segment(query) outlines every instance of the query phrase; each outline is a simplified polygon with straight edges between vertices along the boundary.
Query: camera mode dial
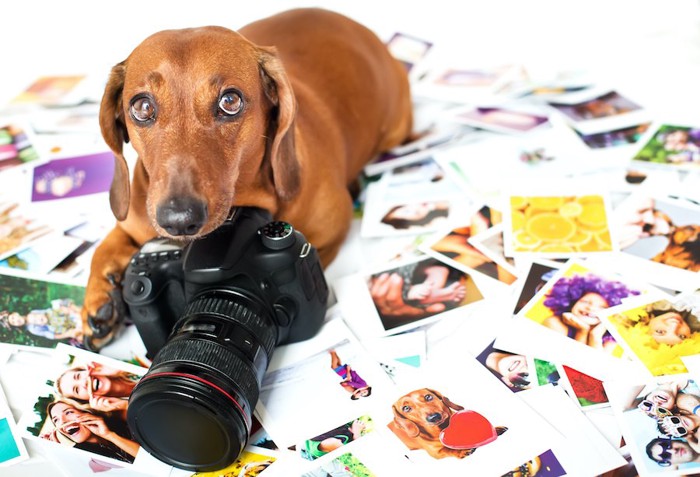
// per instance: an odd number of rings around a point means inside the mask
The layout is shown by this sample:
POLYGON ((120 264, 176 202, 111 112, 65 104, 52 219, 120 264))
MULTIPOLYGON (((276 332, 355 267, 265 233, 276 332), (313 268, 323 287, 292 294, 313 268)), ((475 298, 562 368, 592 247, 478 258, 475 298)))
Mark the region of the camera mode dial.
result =
POLYGON ((295 243, 294 229, 291 224, 281 221, 273 221, 260 228, 258 232, 262 239, 262 243, 268 248, 272 250, 281 250, 291 246, 295 243))

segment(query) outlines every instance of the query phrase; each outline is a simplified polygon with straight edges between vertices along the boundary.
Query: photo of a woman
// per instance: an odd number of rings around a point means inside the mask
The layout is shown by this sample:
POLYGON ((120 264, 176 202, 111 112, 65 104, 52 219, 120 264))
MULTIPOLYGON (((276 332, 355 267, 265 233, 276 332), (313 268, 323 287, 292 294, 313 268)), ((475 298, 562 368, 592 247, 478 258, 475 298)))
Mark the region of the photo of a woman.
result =
POLYGON ((113 459, 121 463, 134 464, 140 451, 140 446, 130 431, 127 421, 127 412, 130 392, 147 369, 64 345, 56 347, 55 360, 47 370, 36 395, 31 412, 24 413, 20 427, 31 437, 41 441, 49 441, 67 448, 85 453, 84 457, 96 459, 116 466, 117 462, 109 463, 105 458, 113 459))
POLYGON ((601 348, 611 352, 616 346, 615 340, 605 328, 597 314, 601 310, 621 303, 622 299, 632 295, 639 295, 639 291, 629 289, 623 282, 606 280, 594 274, 583 274, 559 278, 547 293, 543 304, 552 311, 552 315, 544 320, 542 324, 547 327, 579 342, 595 348, 601 348))
POLYGON ((653 375, 675 374, 688 372, 680 357, 700 354, 700 309, 698 301, 700 296, 692 294, 671 299, 656 299, 636 301, 615 309, 604 319, 615 334, 618 342, 622 341, 653 375))
POLYGON ((81 403, 88 404, 94 409, 102 411, 126 411, 129 396, 141 376, 121 370, 115 369, 96 362, 90 362, 85 364, 75 366, 66 370, 56 379, 55 386, 59 394, 81 403))
POLYGON ((66 399, 59 398, 48 405, 46 409, 48 430, 39 437, 72 447, 126 462, 133 462, 140 447, 133 439, 124 419, 95 411, 81 408, 79 404, 66 399))
POLYGON ((626 284, 616 275, 609 275, 591 270, 581 262, 571 262, 551 277, 522 309, 521 315, 563 336, 590 347, 602 350, 611 355, 619 355, 621 351, 601 320, 599 314, 602 310, 621 304, 625 299, 642 293, 637 287, 626 284))
POLYGON ((414 228, 427 228, 432 227, 449 216, 449 202, 443 201, 433 201, 431 202, 421 202, 396 205, 386 212, 382 218, 381 222, 398 230, 404 230, 414 228))

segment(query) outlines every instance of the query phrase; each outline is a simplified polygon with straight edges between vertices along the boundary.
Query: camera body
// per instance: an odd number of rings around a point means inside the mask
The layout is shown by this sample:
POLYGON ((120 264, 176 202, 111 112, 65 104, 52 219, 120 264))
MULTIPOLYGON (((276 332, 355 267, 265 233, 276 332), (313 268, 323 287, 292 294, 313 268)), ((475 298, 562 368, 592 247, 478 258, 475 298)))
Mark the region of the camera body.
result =
POLYGON ((309 244, 301 233, 285 222, 271 221, 268 213, 260 209, 239 207, 222 226, 207 236, 186 246, 181 242, 163 238, 154 239, 145 244, 132 258, 125 273, 122 291, 132 319, 143 341, 150 360, 162 348, 188 304, 198 295, 211 289, 243 289, 259 299, 261 306, 267 307, 277 326, 276 345, 309 339, 319 330, 324 319, 328 294, 328 287, 315 249, 309 244))
POLYGON ((245 447, 251 432, 253 410, 258 400, 261 381, 277 345, 305 340, 316 334, 323 324, 329 292, 316 249, 288 223, 271 220, 270 214, 259 208, 236 208, 222 226, 206 236, 184 246, 168 239, 155 239, 147 243, 133 257, 126 270, 122 291, 131 316, 153 363, 130 394, 127 421, 135 439, 155 457, 173 466, 194 471, 218 470, 231 464, 245 447))

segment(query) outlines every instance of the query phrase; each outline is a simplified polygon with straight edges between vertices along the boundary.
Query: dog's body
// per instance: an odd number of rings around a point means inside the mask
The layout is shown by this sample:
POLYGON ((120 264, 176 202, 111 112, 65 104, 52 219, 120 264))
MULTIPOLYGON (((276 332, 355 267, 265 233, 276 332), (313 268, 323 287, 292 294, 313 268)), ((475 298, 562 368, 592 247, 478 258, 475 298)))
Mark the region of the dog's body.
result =
POLYGON ((348 189, 367 162, 378 153, 406 141, 412 128, 411 102, 406 71, 372 32, 342 15, 318 9, 297 9, 257 21, 235 32, 218 27, 163 31, 148 38, 112 70, 101 105, 100 124, 104 138, 116 156, 115 174, 110 195, 112 209, 119 221, 94 253, 83 312, 88 344, 96 350, 110 340, 119 312, 118 283, 131 256, 148 240, 159 235, 193 240, 218 228, 234 206, 256 206, 268 210, 275 218, 292 223, 315 245, 325 266, 334 259, 347 233, 352 217, 352 198, 348 189), (131 183, 121 147, 129 140, 138 154, 131 183))
POLYGON ((471 454, 474 449, 451 449, 444 446, 440 440, 440 433, 449 425, 450 419, 454 412, 464 410, 462 406, 453 403, 443 395, 431 389, 423 388, 409 393, 399 398, 393 405, 394 419, 388 425, 391 431, 411 450, 423 449, 433 458, 457 457, 461 459, 471 454))

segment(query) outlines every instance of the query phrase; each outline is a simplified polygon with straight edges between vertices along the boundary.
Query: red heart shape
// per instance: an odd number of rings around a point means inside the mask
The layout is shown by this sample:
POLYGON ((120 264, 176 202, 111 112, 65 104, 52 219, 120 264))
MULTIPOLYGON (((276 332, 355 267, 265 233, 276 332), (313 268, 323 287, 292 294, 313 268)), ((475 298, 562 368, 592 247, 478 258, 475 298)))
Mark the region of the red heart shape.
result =
POLYGON ((469 410, 465 410, 457 412, 451 416, 450 422, 447 428, 442 431, 440 435, 440 440, 444 446, 454 449, 470 449, 479 447, 494 441, 498 436, 496 430, 486 418, 477 412, 469 410))

